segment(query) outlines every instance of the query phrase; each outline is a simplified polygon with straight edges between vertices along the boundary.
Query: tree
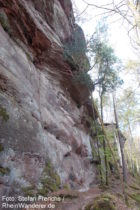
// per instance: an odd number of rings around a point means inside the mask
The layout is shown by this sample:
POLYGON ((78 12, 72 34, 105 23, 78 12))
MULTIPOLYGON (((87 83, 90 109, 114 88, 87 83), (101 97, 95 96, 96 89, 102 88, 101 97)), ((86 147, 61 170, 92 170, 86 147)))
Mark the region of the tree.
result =
POLYGON ((138 102, 138 98, 136 93, 133 89, 132 87, 127 87, 119 98, 118 97, 117 103, 118 111, 118 115, 120 123, 121 130, 122 130, 127 139, 125 146, 125 152, 127 160, 128 166, 132 171, 135 175, 135 171, 134 171, 137 166, 138 169, 138 163, 140 164, 139 158, 139 154, 138 156, 140 150, 139 145, 137 147, 135 144, 137 137, 134 131, 137 129, 135 129, 137 126, 139 122, 140 124, 140 119, 139 115, 140 111, 140 105, 138 102))
POLYGON ((135 127, 135 126, 139 121, 140 123, 139 110, 139 105, 137 97, 135 93, 131 87, 130 88, 126 87, 128 88, 124 90, 122 95, 119 98, 117 102, 118 106, 118 112, 119 118, 121 123, 120 124, 121 128, 126 135, 128 139, 130 139, 131 142, 133 139, 133 135, 132 131, 135 127))
POLYGON ((122 19, 122 24, 124 24, 124 27, 127 28, 128 34, 132 45, 135 50, 139 53, 140 53, 140 1, 138 0, 119 0, 121 1, 115 0, 111 0, 107 3, 106 4, 102 4, 102 2, 96 3, 95 4, 93 0, 92 2, 88 0, 82 0, 85 4, 85 8, 81 15, 83 15, 89 7, 92 7, 102 11, 101 12, 100 15, 104 15, 105 17, 109 18, 113 16, 116 16, 116 20, 119 21, 117 20, 121 21, 122 19), (118 18, 119 17, 121 18, 118 18))
MULTIPOLYGON (((135 83, 135 89, 138 89, 140 86, 140 61, 135 59, 136 60, 130 60, 128 61, 126 66, 125 68, 126 74, 128 74, 132 75, 133 80, 135 83)), ((140 96, 140 93, 139 94, 140 96)))
POLYGON ((113 99, 113 103, 114 113, 116 125, 116 128, 119 141, 121 156, 122 162, 123 176, 123 181, 126 182, 127 182, 127 179, 126 166, 124 154, 123 147, 124 147, 120 133, 120 130, 119 125, 117 112, 115 99, 115 95, 113 94, 112 93, 113 99))
MULTIPOLYGON (((103 20, 103 22, 99 22, 99 23, 96 28, 96 30, 90 40, 88 45, 89 53, 91 59, 94 64, 94 70, 96 70, 98 83, 97 84, 100 101, 101 118, 103 122, 104 121, 103 110, 103 98, 107 92, 110 92, 114 90, 118 85, 122 84, 122 80, 119 79, 118 73, 120 69, 120 65, 118 61, 119 61, 115 55, 113 49, 107 43, 106 34, 107 36, 107 27, 106 25, 103 20)), ((106 142, 104 136, 103 138, 104 160, 105 160, 106 180, 106 185, 108 185, 108 163, 107 159, 106 142)))
POLYGON ((100 103, 101 117, 103 121, 103 97, 107 92, 111 92, 117 88, 117 87, 123 83, 123 82, 118 75, 120 70, 121 70, 121 63, 119 59, 115 56, 114 51, 109 45, 107 41, 107 26, 104 21, 100 21, 97 26, 96 30, 90 40, 88 45, 89 55, 91 59, 94 64, 94 69, 92 70, 96 71, 97 80, 99 81, 98 86, 98 90, 100 99, 100 103))

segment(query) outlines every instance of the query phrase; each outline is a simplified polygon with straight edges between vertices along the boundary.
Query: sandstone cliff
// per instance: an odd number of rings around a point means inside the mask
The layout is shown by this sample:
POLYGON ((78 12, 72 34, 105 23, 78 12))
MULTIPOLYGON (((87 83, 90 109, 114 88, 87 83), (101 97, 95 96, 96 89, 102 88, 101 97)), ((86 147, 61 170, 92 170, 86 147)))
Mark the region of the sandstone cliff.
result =
MULTIPOLYGON (((87 120, 90 114, 90 105, 86 103, 89 97, 87 89, 84 85, 74 85, 72 81, 72 75, 74 70, 66 60, 64 54, 64 45, 73 40, 73 35, 78 26, 75 25, 71 1, 67 0, 0 0, 0 98, 0 194, 17 194, 20 192, 24 192, 29 188, 35 192, 39 191, 43 194, 44 186, 51 190, 52 182, 55 189, 64 185, 69 185, 69 187, 76 189, 86 189, 95 182, 96 168, 91 161, 92 156, 90 142, 89 128, 87 120), (51 186, 48 185, 51 181, 51 186)), ((84 44, 84 36, 80 28, 81 33, 84 44)), ((83 51, 82 57, 85 56, 83 51)))

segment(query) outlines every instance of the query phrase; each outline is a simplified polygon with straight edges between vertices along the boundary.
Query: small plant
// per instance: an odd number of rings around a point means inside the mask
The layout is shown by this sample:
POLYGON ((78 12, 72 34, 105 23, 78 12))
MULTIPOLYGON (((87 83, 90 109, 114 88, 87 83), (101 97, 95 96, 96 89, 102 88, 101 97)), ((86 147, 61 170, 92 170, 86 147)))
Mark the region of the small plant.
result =
POLYGON ((33 186, 30 186, 22 188, 22 190, 26 196, 34 197, 32 196, 34 196, 33 189, 34 191, 34 187, 33 186))
POLYGON ((9 118, 9 116, 6 111, 6 108, 3 108, 0 104, 0 117, 1 117, 3 121, 7 122, 9 118))
POLYGON ((137 194, 128 194, 129 197, 135 201, 140 205, 140 193, 135 193, 137 194))
POLYGON ((94 89, 93 88, 93 82, 90 76, 87 72, 83 71, 79 72, 75 72, 73 77, 73 81, 76 83, 83 84, 81 85, 86 85, 89 89, 90 90, 94 89))
POLYGON ((5 175, 10 173, 10 169, 6 167, 7 168, 5 168, 1 166, 0 167, 0 175, 4 176, 5 175))
POLYGON ((98 197, 96 197, 94 203, 92 204, 88 204, 90 205, 86 206, 85 210, 116 210, 116 208, 113 201, 115 199, 114 196, 112 196, 109 194, 105 195, 102 195, 98 197))
POLYGON ((4 149, 3 145, 0 143, 0 151, 1 153, 4 149))
POLYGON ((73 35, 71 40, 70 40, 64 44, 64 59, 68 62, 71 67, 72 71, 87 71, 91 68, 90 67, 89 61, 86 55, 87 48, 85 39, 84 34, 81 28, 77 25, 75 25, 75 30, 73 31, 73 35))
POLYGON ((63 187, 64 189, 69 190, 70 188, 71 187, 67 184, 64 184, 63 187))
POLYGON ((12 33, 11 30, 7 15, 6 14, 4 11, 0 11, 0 22, 4 30, 11 36, 12 33))

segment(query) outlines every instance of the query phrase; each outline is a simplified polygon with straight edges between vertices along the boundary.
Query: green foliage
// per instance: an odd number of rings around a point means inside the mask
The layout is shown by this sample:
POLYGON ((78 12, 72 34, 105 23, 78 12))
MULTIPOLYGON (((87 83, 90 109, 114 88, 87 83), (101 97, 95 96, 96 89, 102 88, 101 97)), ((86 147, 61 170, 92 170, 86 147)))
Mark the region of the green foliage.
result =
POLYGON ((135 193, 137 194, 128 194, 128 196, 134 200, 139 204, 140 204, 140 193, 135 193))
POLYGON ((98 135, 102 135, 103 134, 101 126, 97 121, 98 120, 92 122, 93 133, 94 132, 95 133, 96 131, 98 135))
POLYGON ((64 184, 63 187, 64 189, 69 190, 70 188, 71 187, 67 184, 64 184))
POLYGON ((97 170, 98 168, 98 172, 100 172, 98 176, 99 176, 100 184, 101 187, 104 187, 106 184, 106 176, 105 165, 103 151, 102 149, 102 153, 100 149, 101 162, 99 166, 98 164, 97 170))
POLYGON ((3 108, 0 104, 0 117, 1 117, 3 121, 7 122, 9 118, 9 116, 6 111, 6 108, 3 108))
MULTIPOLYGON (((129 60, 124 70, 125 70, 126 75, 131 75, 134 83, 135 83, 134 91, 136 95, 137 94, 139 97, 139 92, 138 90, 140 86, 140 71, 139 73, 140 65, 140 61, 138 60, 129 60)), ((132 85, 131 88, 132 90, 132 85)))
POLYGON ((78 194, 76 193, 70 193, 72 192, 68 190, 66 193, 63 193, 59 194, 59 197, 66 199, 73 199, 78 198, 78 194))
POLYGON ((98 165, 97 168, 99 173, 98 174, 99 180, 101 181, 101 185, 105 185, 106 177, 105 165, 104 158, 104 154, 105 156, 103 146, 104 135, 102 129, 100 125, 97 121, 94 121, 92 128, 93 126, 93 133, 96 134, 96 141, 98 141, 97 147, 99 148, 95 148, 94 144, 93 146, 92 144, 92 149, 93 161, 97 161, 95 162, 99 164, 98 165))
POLYGON ((135 190, 138 190, 139 192, 140 188, 140 187, 133 184, 132 186, 132 184, 128 186, 135 190))
POLYGON ((63 53, 64 55, 64 59, 68 62, 72 69, 72 71, 88 71, 90 69, 90 65, 88 59, 86 55, 86 43, 83 31, 82 30, 77 24, 73 33, 72 39, 65 43, 64 45, 64 49, 63 53))
MULTIPOLYGON (((99 162, 99 159, 98 155, 97 150, 93 144, 91 144, 92 153, 93 161, 95 162, 99 162)), ((99 164, 100 164, 101 163, 99 163, 99 164)))
POLYGON ((140 163, 139 148, 139 142, 140 138, 134 138, 133 141, 128 139, 125 144, 125 146, 124 151, 127 159, 128 167, 134 177, 138 180, 139 180, 140 168, 140 163))
POLYGON ((73 72, 74 71, 76 70, 79 71, 79 66, 75 61, 73 58, 72 53, 71 55, 71 50, 69 49, 67 45, 64 47, 64 52, 63 53, 65 62, 66 60, 67 62, 70 66, 73 72))
MULTIPOLYGON (((115 155, 116 160, 119 160, 118 151, 117 146, 114 139, 115 137, 116 132, 116 128, 115 127, 111 129, 106 129, 106 133, 111 145, 112 145, 113 150, 115 155)), ((113 161, 111 153, 109 149, 107 147, 106 155, 107 153, 108 159, 111 163, 113 163, 113 161)))
POLYGON ((86 209, 84 210, 116 210, 115 206, 113 202, 114 198, 114 196, 112 196, 109 194, 106 195, 105 193, 104 195, 102 195, 98 197, 96 197, 93 203, 94 204, 90 204, 84 208, 86 209))
POLYGON ((103 95, 105 92, 109 92, 115 89, 118 85, 122 84, 122 79, 121 81, 117 74, 117 69, 118 71, 119 66, 116 65, 117 61, 117 58, 115 57, 113 49, 105 43, 100 43, 99 49, 95 52, 95 57, 96 67, 98 70, 98 77, 101 81, 102 78, 102 82, 99 85, 99 89, 100 87, 103 95))
POLYGON ((89 42, 88 51, 89 49, 89 54, 93 63, 94 63, 94 71, 96 70, 98 81, 100 81, 98 85, 100 93, 103 95, 107 92, 110 92, 117 88, 117 87, 123 83, 123 82, 118 75, 118 74, 122 67, 121 68, 121 63, 119 59, 115 56, 114 50, 109 45, 105 37, 106 37, 107 29, 105 24, 100 22, 97 26, 95 33, 94 33, 89 42))
POLYGON ((85 54, 82 53, 82 47, 81 50, 79 45, 77 49, 76 46, 73 46, 73 43, 66 43, 64 47, 63 56, 64 54, 64 59, 68 62, 71 67, 73 71, 79 71, 83 70, 85 71, 89 70, 90 67, 89 62, 85 54))
POLYGON ((28 196, 33 197, 34 196, 34 192, 32 191, 34 191, 34 187, 33 186, 30 186, 22 188, 23 193, 24 191, 25 196, 28 196))
POLYGON ((86 85, 91 91, 93 87, 93 82, 90 76, 87 72, 83 71, 80 72, 75 72, 73 77, 73 81, 76 83, 83 84, 81 85, 86 85))
MULTIPOLYGON (((120 78, 118 74, 121 69, 121 63, 119 59, 115 56, 114 51, 109 45, 106 38, 107 28, 106 29, 104 22, 103 24, 99 23, 97 28, 95 32, 89 42, 89 54, 92 58, 91 59, 94 64, 94 70, 96 70, 97 82, 92 82, 97 85, 100 99, 101 119, 103 122, 103 106, 104 100, 103 100, 106 93, 113 92, 118 86, 122 84, 123 81, 120 78)), ((102 178, 106 177, 106 184, 108 184, 108 174, 109 168, 108 163, 112 164, 116 158, 114 155, 114 151, 106 146, 106 140, 107 138, 110 142, 110 139, 107 134, 106 137, 104 133, 104 132, 99 133, 98 131, 98 138, 100 141, 100 147, 101 165, 100 169, 102 176, 102 178)))
POLYGON ((82 41, 81 39, 80 44, 78 41, 72 42, 74 41, 70 41, 66 43, 65 42, 64 49, 64 50, 66 53, 67 54, 71 56, 77 56, 82 53, 84 54, 86 50, 85 49, 85 44, 84 46, 82 41))
POLYGON ((122 129, 131 135, 129 132, 130 132, 129 128, 134 126, 139 120, 140 122, 139 111, 139 106, 140 104, 137 97, 136 98, 135 92, 131 89, 133 88, 128 88, 124 90, 123 94, 122 94, 117 102, 118 108, 118 112, 121 123, 121 125, 120 123, 122 129))
POLYGON ((85 39, 84 34, 80 26, 76 25, 72 35, 72 40, 71 40, 67 42, 66 42, 64 47, 69 55, 77 56, 81 54, 85 54, 86 50, 86 43, 85 39))
MULTIPOLYGON (((96 122, 94 122, 93 125, 93 133, 96 133, 97 136, 96 137, 98 140, 98 155, 97 152, 95 154, 95 150, 94 148, 92 149, 93 153, 93 160, 99 156, 100 156, 100 164, 96 167, 98 167, 99 177, 102 185, 104 186, 106 183, 106 170, 108 171, 108 175, 113 172, 114 175, 117 175, 116 170, 116 168, 114 164, 114 160, 110 149, 106 144, 106 148, 104 151, 104 142, 105 136, 102 130, 102 128, 100 124, 96 122), (107 164, 105 164, 105 155, 107 159, 107 164)), ((116 131, 115 126, 114 128, 110 127, 106 128, 106 134, 112 148, 113 152, 114 155, 116 160, 119 160, 118 152, 117 147, 114 140, 114 134, 116 131)))
POLYGON ((137 133, 135 132, 136 128, 139 124, 140 120, 140 114, 139 116, 140 110, 139 96, 136 94, 135 90, 132 89, 132 87, 130 87, 124 90, 124 91, 117 101, 118 113, 119 118, 120 122, 120 126, 127 140, 125 144, 125 148, 124 150, 127 160, 129 169, 130 169, 134 176, 138 176, 136 175, 139 174, 140 170, 140 166, 139 149, 139 140, 140 138, 135 136, 137 133))

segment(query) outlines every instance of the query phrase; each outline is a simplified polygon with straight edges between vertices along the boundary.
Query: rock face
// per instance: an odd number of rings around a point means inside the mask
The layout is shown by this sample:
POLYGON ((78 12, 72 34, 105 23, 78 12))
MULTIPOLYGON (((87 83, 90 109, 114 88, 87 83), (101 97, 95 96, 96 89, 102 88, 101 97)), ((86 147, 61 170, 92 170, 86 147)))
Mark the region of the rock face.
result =
POLYGON ((41 188, 41 179, 46 163, 51 160, 52 166, 61 179, 61 185, 68 184, 71 188, 78 189, 85 189, 94 182, 96 169, 94 165, 90 163, 91 156, 90 136, 84 119, 88 118, 89 112, 88 106, 82 104, 80 96, 88 99, 88 91, 83 86, 83 95, 79 88, 73 86, 71 77, 72 70, 69 64, 64 60, 63 47, 66 41, 71 40, 75 26, 71 2, 70 0, 0 0, 0 95, 0 190, 0 194, 9 194, 22 192, 23 188, 34 186, 34 188, 41 188), (74 100, 77 95, 77 101, 74 100))

